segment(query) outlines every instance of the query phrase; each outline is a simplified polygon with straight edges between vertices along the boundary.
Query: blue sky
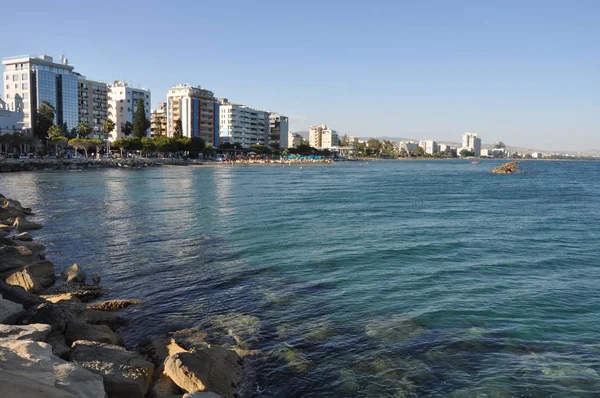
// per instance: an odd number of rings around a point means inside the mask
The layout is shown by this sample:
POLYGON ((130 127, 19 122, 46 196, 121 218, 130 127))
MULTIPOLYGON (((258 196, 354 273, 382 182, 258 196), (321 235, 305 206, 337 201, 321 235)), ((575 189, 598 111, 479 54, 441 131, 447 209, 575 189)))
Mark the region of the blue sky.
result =
POLYGON ((252 1, 46 1, 32 0, 3 4, 0 57, 24 54, 66 55, 79 73, 108 82, 119 79, 152 89, 153 105, 163 100, 170 86, 183 82, 204 86, 219 96, 260 109, 277 111, 290 117, 292 131, 307 130, 310 125, 326 123, 343 134, 363 136, 387 136, 459 141, 463 131, 478 132, 486 144, 499 138, 511 145, 543 149, 587 150, 600 147, 600 1, 483 1, 438 0, 402 1, 252 1))

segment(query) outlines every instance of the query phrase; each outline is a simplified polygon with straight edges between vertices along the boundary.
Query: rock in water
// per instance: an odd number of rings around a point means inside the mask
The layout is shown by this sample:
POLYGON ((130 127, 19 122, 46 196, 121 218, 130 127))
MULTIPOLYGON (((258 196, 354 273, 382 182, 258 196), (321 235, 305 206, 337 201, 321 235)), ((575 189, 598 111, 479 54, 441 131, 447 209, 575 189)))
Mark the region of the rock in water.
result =
POLYGON ((68 321, 65 332, 65 337, 66 341, 69 345, 78 340, 84 340, 116 345, 121 345, 121 340, 108 326, 102 325, 92 325, 79 321, 68 321))
POLYGON ((0 295, 0 322, 8 322, 16 318, 19 314, 23 312, 23 307, 22 305, 2 298, 2 295, 0 295))
POLYGON ((153 373, 154 367, 152 363, 146 361, 138 354, 114 345, 85 341, 77 341, 73 343, 70 357, 72 361, 93 372, 102 376, 108 397, 123 398, 143 398, 148 390, 153 373))
POLYGON ((201 349, 193 353, 187 352, 180 352, 170 356, 165 360, 164 371, 179 387, 189 392, 195 392, 212 391, 226 398, 238 397, 237 391, 242 380, 243 361, 235 352, 219 347, 201 349))
POLYGON ((17 217, 14 222, 13 226, 16 230, 20 232, 30 230, 41 229, 43 225, 37 223, 25 220, 23 217, 17 217))
POLYGON ((96 286, 100 284, 101 278, 99 275, 95 274, 91 277, 93 285, 97 285, 96 286))
POLYGON ((92 304, 88 305, 89 310, 90 309, 104 311, 118 311, 127 307, 131 305, 136 305, 141 303, 141 300, 133 299, 121 299, 119 300, 109 300, 101 302, 96 304, 92 304))
POLYGON ((13 240, 26 241, 32 241, 33 239, 29 233, 27 232, 23 232, 13 237, 13 240))
POLYGON ((500 166, 493 169, 492 173, 499 174, 511 174, 518 170, 520 168, 517 163, 519 163, 517 161, 513 161, 513 162, 506 163, 500 166))
POLYGON ((49 261, 42 260, 25 266, 23 270, 14 273, 7 278, 6 282, 12 285, 23 287, 25 290, 33 292, 38 292, 52 285, 55 281, 54 264, 49 261))
POLYGON ((86 280, 86 274, 82 267, 77 264, 73 264, 73 265, 64 270, 61 274, 62 279, 68 283, 77 283, 84 284, 86 280))

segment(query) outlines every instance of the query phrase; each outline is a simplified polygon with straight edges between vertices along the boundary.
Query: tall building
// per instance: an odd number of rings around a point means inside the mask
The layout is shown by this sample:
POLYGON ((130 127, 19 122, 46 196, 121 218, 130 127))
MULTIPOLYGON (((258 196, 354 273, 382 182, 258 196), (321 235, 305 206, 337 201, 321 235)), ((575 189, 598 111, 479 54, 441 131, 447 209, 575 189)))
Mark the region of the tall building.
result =
POLYGON ((79 114, 79 122, 87 122, 92 132, 90 138, 107 139, 102 129, 102 125, 108 116, 108 86, 106 83, 88 79, 84 76, 78 76, 78 92, 79 114))
POLYGON ((167 135, 172 137, 175 131, 176 120, 181 120, 182 128, 182 135, 186 137, 200 137, 208 144, 218 147, 219 141, 219 105, 217 100, 212 92, 199 86, 194 86, 184 83, 172 87, 167 94, 167 135))
POLYGON ((271 113, 269 118, 270 122, 270 146, 274 149, 281 149, 288 148, 288 140, 289 126, 288 117, 281 115, 277 113, 271 113))
POLYGON ((167 136, 167 102, 162 102, 158 104, 158 108, 151 111, 151 119, 150 117, 151 125, 151 136, 167 136))
POLYGON ((412 154, 417 147, 418 145, 416 142, 412 141, 400 141, 398 147, 399 151, 405 150, 404 151, 408 154, 412 154))
POLYGON ((425 153, 428 154, 432 155, 438 152, 438 145, 436 141, 430 140, 422 140, 419 142, 419 146, 422 147, 425 153))
POLYGON ((12 111, 8 109, 6 103, 0 98, 0 134, 4 134, 18 132, 22 131, 23 121, 23 113, 18 111, 12 111))
POLYGON ((327 127, 327 125, 315 125, 310 127, 309 136, 309 146, 319 149, 331 149, 338 145, 338 132, 327 127))
POLYGON ((481 140, 478 136, 478 134, 473 133, 469 132, 465 132, 462 137, 462 146, 461 150, 466 149, 475 153, 475 156, 481 156, 481 140))
MULTIPOLYGON (((123 81, 115 81, 114 84, 108 86, 108 116, 115 124, 115 128, 110 134, 108 138, 111 142, 116 139, 125 137, 123 129, 127 122, 133 124, 133 120, 139 98, 143 98, 146 116, 149 121, 151 117, 150 110, 151 97, 150 90, 145 89, 129 87, 127 83, 123 81)), ((150 129, 147 129, 146 135, 150 136, 150 129)))
POLYGON ((60 63, 55 62, 51 56, 43 55, 36 57, 28 55, 3 58, 4 71, 3 78, 4 97, 9 111, 23 111, 23 128, 33 130, 35 126, 38 108, 45 101, 49 102, 55 109, 54 123, 60 126, 66 131, 70 131, 76 127, 79 119, 78 108, 78 77, 73 71, 73 66, 69 65, 67 59, 61 56, 60 63))
POLYGON ((289 130, 287 144, 288 142, 288 148, 296 148, 301 145, 302 145, 303 141, 303 138, 301 134, 290 132, 289 130))
POLYGON ((243 148, 248 148, 254 144, 258 144, 268 146, 270 137, 269 113, 267 112, 250 108, 244 105, 230 103, 227 99, 219 99, 219 109, 220 119, 219 126, 220 130, 219 137, 220 141, 241 144, 243 148))

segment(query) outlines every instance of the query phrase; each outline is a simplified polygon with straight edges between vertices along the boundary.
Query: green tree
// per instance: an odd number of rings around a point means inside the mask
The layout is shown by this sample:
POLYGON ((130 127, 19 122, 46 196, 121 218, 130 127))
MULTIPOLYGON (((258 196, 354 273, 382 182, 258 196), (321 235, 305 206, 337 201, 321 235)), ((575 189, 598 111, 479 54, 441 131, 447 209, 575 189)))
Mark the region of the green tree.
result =
POLYGON ((182 135, 182 123, 181 119, 176 119, 175 122, 173 137, 181 137, 182 135))
POLYGON ((102 129, 104 133, 108 136, 113 130, 114 132, 115 124, 111 119, 107 119, 103 122, 102 127, 102 129))
POLYGON ((111 143, 111 146, 116 148, 119 149, 121 156, 122 158, 123 156, 123 152, 125 144, 125 139, 121 138, 118 138, 111 143))
POLYGON ((127 137, 132 134, 133 130, 133 126, 132 123, 127 121, 121 125, 121 131, 124 136, 127 137))
POLYGON ((421 146, 417 146, 413 152, 413 155, 419 157, 421 157, 425 155, 425 151, 424 150, 421 146))
POLYGON ((88 138, 91 132, 91 129, 88 123, 84 121, 82 121, 77 125, 76 130, 78 137, 78 138, 82 138, 84 139, 88 138))
POLYGON ((150 152, 154 152, 156 149, 156 143, 154 138, 147 137, 143 137, 142 139, 141 137, 142 150, 147 154, 150 152))
POLYGON ((61 142, 64 143, 68 141, 68 139, 62 135, 62 130, 59 126, 55 125, 52 125, 48 131, 48 136, 51 141, 54 142, 55 146, 55 154, 58 155, 58 146, 61 142))
POLYGON ((43 101, 37 112, 35 126, 34 130, 35 132, 35 136, 40 139, 46 140, 48 135, 48 131, 52 125, 54 125, 55 110, 54 106, 47 101, 43 101))
POLYGON ((460 151, 459 154, 462 157, 471 157, 475 156, 475 152, 473 151, 469 151, 469 150, 465 148, 460 151))
POLYGON ((146 132, 150 126, 150 122, 147 118, 144 103, 144 98, 139 98, 134 116, 133 127, 133 135, 138 138, 142 139, 141 138, 146 136, 146 132))
POLYGON ((89 140, 86 140, 90 142, 91 146, 95 146, 96 150, 96 154, 98 155, 100 151, 100 148, 104 145, 104 141, 100 139, 93 139, 89 140))

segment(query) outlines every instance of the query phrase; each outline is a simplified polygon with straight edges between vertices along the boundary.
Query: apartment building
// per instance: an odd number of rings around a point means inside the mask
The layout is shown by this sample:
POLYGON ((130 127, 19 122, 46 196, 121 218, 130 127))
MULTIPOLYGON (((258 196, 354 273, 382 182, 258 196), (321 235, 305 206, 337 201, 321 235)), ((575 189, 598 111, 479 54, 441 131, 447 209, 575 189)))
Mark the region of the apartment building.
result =
POLYGON ((290 131, 288 134, 288 139, 287 143, 288 147, 286 148, 296 148, 301 145, 302 145, 303 141, 303 136, 297 133, 294 133, 290 131))
POLYGON ((167 102, 162 102, 158 104, 158 108, 151 111, 151 119, 150 117, 151 125, 151 136, 167 136, 167 102))
MULTIPOLYGON (((150 107, 151 101, 151 95, 150 90, 142 88, 136 88, 130 87, 125 81, 115 81, 113 84, 108 86, 108 116, 115 124, 115 128, 110 134, 108 138, 111 142, 116 139, 125 137, 124 127, 127 122, 133 124, 133 120, 139 98, 143 99, 144 106, 147 120, 151 119, 150 107)), ((150 135, 150 127, 145 134, 148 136, 150 135)))
POLYGON ((240 143, 242 147, 247 148, 254 144, 258 144, 268 146, 270 138, 270 128, 269 113, 264 111, 254 109, 244 105, 231 103, 226 99, 219 99, 219 126, 220 132, 219 134, 221 142, 240 143))
POLYGON ((418 145, 416 142, 412 141, 400 141, 398 145, 398 150, 400 151, 404 150, 407 154, 413 154, 418 145))
POLYGON ((106 83, 88 79, 84 76, 78 75, 78 103, 79 107, 78 118, 79 122, 87 122, 92 132, 90 138, 106 139, 107 137, 102 129, 102 125, 108 117, 108 86, 106 83))
POLYGON ((19 111, 23 113, 23 128, 34 130, 38 109, 45 100, 55 108, 55 114, 54 123, 62 127, 64 131, 72 131, 77 125, 79 120, 78 103, 78 79, 67 59, 61 56, 60 62, 54 62, 53 56, 44 55, 37 57, 28 55, 4 58, 2 62, 4 69, 2 81, 6 106, 9 111, 19 111))
POLYGON ((6 134, 10 133, 19 132, 22 130, 23 122, 23 113, 16 111, 12 111, 8 109, 6 103, 0 98, 0 134, 6 134))
POLYGON ((186 137, 200 137, 208 144, 218 147, 219 141, 219 105, 217 100, 214 96, 213 92, 198 86, 191 86, 190 84, 184 83, 172 87, 167 94, 167 135, 172 137, 175 132, 175 128, 177 120, 181 120, 182 130, 182 135, 186 137))
POLYGON ((461 150, 464 149, 474 152, 475 156, 481 156, 481 140, 476 133, 469 132, 465 132, 462 137, 462 145, 461 150))
POLYGON ((327 127, 327 125, 315 125, 310 127, 309 134, 309 146, 319 149, 331 149, 338 145, 338 132, 327 127))
POLYGON ((280 115, 279 113, 271 113, 269 117, 270 137, 270 146, 274 149, 283 149, 288 148, 288 142, 289 124, 288 117, 280 115))
POLYGON ((423 149, 426 154, 428 154, 432 155, 438 152, 439 148, 437 142, 432 140, 422 140, 419 142, 419 146, 423 149))

